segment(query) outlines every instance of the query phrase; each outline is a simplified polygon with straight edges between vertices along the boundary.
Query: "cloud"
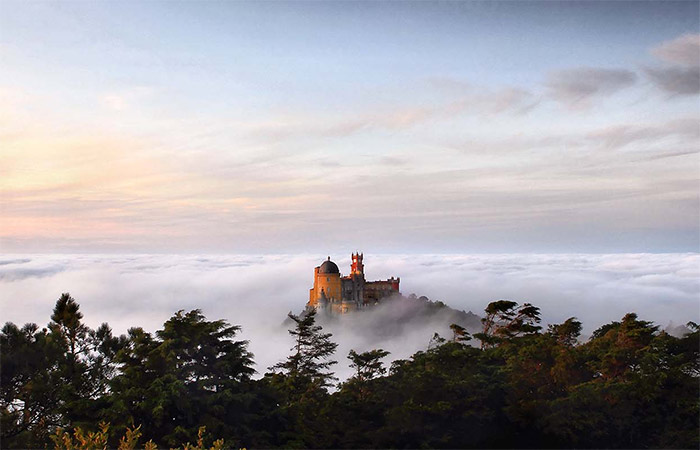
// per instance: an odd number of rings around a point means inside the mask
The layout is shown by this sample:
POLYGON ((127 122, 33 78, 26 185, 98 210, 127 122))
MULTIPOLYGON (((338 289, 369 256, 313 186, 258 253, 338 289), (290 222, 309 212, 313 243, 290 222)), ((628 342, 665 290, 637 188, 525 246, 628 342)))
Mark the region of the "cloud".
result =
POLYGON ((45 278, 67 269, 64 267, 47 267, 45 268, 24 269, 20 268, 0 271, 0 282, 5 281, 13 281, 22 280, 30 278, 45 278))
MULTIPOLYGON (((59 255, 26 257, 32 261, 0 266, 0 312, 4 322, 47 324, 56 299, 64 292, 70 292, 80 304, 86 322, 93 327, 107 321, 117 333, 125 333, 128 327, 139 326, 153 332, 177 310, 201 308, 209 320, 223 319, 243 327, 241 338, 249 340, 260 373, 286 356, 292 343, 282 323, 289 311, 300 312, 307 300, 314 267, 325 255, 59 255), (20 268, 25 270, 22 277, 15 276, 20 268)), ((365 253, 367 279, 381 279, 400 275, 404 294, 414 293, 443 301, 454 308, 479 313, 491 301, 501 299, 529 302, 541 307, 544 323, 559 323, 573 315, 583 321, 585 334, 632 311, 663 326, 671 322, 678 324, 700 320, 696 301, 700 293, 700 256, 696 254, 634 254, 432 255, 374 255, 365 253)), ((361 315, 326 326, 340 346, 335 358, 340 362, 336 369, 343 377, 349 373, 345 356, 351 348, 361 351, 382 347, 392 352, 390 359, 402 358, 425 348, 433 332, 448 333, 444 317, 422 323, 394 323, 394 333, 383 333, 380 317, 395 317, 395 312, 379 309, 374 316, 361 315)), ((347 272, 350 252, 335 259, 342 271, 347 272)))
POLYGON ((427 80, 431 86, 451 97, 457 99, 442 108, 446 113, 461 112, 466 112, 477 115, 490 115, 508 113, 519 115, 527 113, 539 104, 539 99, 529 90, 519 87, 503 87, 495 89, 474 85, 463 80, 446 77, 434 77, 427 80))
POLYGON ((603 128, 587 134, 586 139, 592 142, 600 142, 605 148, 612 149, 619 149, 628 145, 642 142, 647 144, 656 142, 670 138, 675 138, 685 141, 689 144, 697 143, 700 139, 700 127, 696 118, 682 118, 656 125, 654 124, 634 124, 616 125, 603 128))
POLYGON ((610 69, 582 67, 553 72, 549 74, 546 84, 549 96, 556 100, 570 107, 588 107, 593 99, 611 95, 636 83, 637 76, 634 72, 623 69, 610 69))
POLYGON ((483 104, 487 111, 493 113, 497 113, 512 112, 518 114, 524 114, 535 108, 539 104, 539 100, 528 90, 520 88, 505 88, 490 94, 486 94, 481 98, 481 102, 476 102, 483 104))
POLYGON ((460 116, 483 117, 490 117, 504 114, 521 115, 528 113, 539 104, 539 99, 527 89, 512 87, 493 89, 470 85, 456 80, 444 79, 435 80, 431 79, 429 84, 450 95, 448 99, 442 98, 422 103, 418 102, 401 105, 394 104, 369 106, 355 112, 333 117, 297 114, 292 114, 260 123, 240 123, 235 126, 246 130, 251 137, 272 140, 281 140, 302 137, 334 138, 351 136, 362 132, 373 131, 400 131, 443 120, 452 120, 460 116))
POLYGON ((694 95, 700 93, 700 67, 668 67, 666 68, 645 68, 644 71, 653 84, 663 91, 672 95, 694 95))
POLYGON ((0 260, 0 265, 17 264, 27 263, 31 261, 31 259, 27 258, 20 258, 18 259, 0 260))
POLYGON ((658 58, 663 61, 675 64, 694 67, 700 65, 700 34, 692 34, 688 33, 670 41, 665 42, 656 46, 651 49, 651 53, 658 58))
POLYGON ((664 159, 696 154, 700 153, 700 150, 696 148, 693 149, 667 152, 646 156, 640 159, 643 161, 651 161, 664 159))
POLYGON ((651 54, 667 64, 660 67, 644 67, 645 74, 657 88, 673 96, 681 96, 694 95, 700 93, 700 34, 685 34, 675 39, 665 42, 651 49, 651 54))

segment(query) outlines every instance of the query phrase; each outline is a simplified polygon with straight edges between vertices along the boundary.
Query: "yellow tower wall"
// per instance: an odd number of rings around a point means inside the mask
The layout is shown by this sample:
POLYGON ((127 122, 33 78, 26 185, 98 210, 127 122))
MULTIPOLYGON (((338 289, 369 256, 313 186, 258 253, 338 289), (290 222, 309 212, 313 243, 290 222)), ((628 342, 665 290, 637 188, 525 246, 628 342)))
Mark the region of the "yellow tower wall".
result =
POLYGON ((314 285, 315 296, 315 300, 319 299, 322 289, 325 293, 326 297, 330 300, 332 299, 341 300, 341 283, 340 274, 337 273, 333 274, 328 274, 316 273, 316 277, 314 285))
POLYGON ((314 287, 310 289, 308 306, 316 307, 322 291, 323 290, 328 300, 334 299, 341 300, 342 296, 340 274, 337 273, 333 274, 325 274, 319 273, 319 269, 317 266, 314 271, 314 287))

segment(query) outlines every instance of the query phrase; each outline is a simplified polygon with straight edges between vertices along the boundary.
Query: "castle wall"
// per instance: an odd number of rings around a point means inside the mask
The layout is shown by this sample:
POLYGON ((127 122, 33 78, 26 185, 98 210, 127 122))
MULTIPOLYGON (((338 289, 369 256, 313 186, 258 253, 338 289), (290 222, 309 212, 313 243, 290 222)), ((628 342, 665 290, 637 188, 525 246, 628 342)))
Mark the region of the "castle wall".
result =
POLYGON ((399 288, 400 278, 391 278, 387 280, 366 282, 364 286, 364 293, 363 304, 373 304, 385 297, 395 294, 399 294, 399 288))
POLYGON ((356 274, 342 278, 342 299, 359 303, 362 303, 365 282, 363 274, 356 274))

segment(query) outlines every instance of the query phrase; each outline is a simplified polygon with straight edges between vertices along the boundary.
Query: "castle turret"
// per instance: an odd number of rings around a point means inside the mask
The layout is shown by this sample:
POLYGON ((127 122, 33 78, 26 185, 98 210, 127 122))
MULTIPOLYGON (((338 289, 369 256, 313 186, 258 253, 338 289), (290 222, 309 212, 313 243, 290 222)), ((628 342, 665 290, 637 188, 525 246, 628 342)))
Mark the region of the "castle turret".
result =
POLYGON ((353 253, 352 256, 351 275, 363 275, 364 273, 363 258, 363 254, 359 253, 353 253))

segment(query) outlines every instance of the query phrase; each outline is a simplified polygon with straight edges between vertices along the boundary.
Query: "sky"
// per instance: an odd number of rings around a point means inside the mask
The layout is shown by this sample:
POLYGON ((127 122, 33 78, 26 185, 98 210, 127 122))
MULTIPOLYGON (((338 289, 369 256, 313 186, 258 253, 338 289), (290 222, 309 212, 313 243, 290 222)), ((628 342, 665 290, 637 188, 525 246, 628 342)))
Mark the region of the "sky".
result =
MULTIPOLYGON (((68 292, 79 304, 86 324, 94 329, 106 321, 118 336, 136 325, 154 333, 178 310, 201 309, 207 320, 223 319, 242 328, 239 338, 249 340, 259 374, 287 356, 293 343, 283 322, 288 312, 298 313, 302 311, 313 283, 313 267, 321 262, 316 255, 296 253, 292 255, 136 255, 94 254, 10 255, 0 256, 0 313, 3 322, 10 321, 20 325, 31 322, 43 327, 49 322, 55 302, 63 292, 68 292)), ((690 321, 700 323, 700 254, 520 254, 461 255, 365 254, 365 271, 368 281, 400 276, 402 294, 415 294, 444 302, 453 308, 481 315, 488 302, 500 299, 531 303, 541 308, 542 326, 563 322, 574 315, 583 323, 583 340, 599 327, 634 311, 643 320, 652 321, 662 329, 673 329, 690 321)), ((446 337, 451 335, 449 326, 455 318, 440 315, 409 320, 400 309, 407 304, 402 301, 382 305, 323 325, 324 332, 330 332, 339 347, 333 359, 340 363, 334 368, 341 379, 350 374, 346 356, 351 348, 359 352, 380 348, 391 352, 388 362, 425 350, 435 331, 446 337)), ((349 273, 350 253, 333 257, 343 273, 349 273)))
POLYGON ((45 2, 1 0, 0 5, 0 253, 347 253, 358 248, 366 253, 535 253, 699 252, 700 18, 699 2, 158 2, 45 2))

